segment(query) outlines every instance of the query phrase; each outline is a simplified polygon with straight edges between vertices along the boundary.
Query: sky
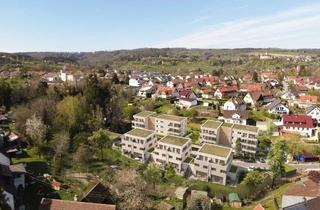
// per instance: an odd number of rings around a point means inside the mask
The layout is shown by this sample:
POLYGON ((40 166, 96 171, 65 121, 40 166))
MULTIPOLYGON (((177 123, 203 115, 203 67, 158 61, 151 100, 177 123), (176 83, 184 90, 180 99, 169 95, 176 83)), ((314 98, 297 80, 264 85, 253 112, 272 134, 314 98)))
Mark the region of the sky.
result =
POLYGON ((160 48, 171 47, 200 48, 244 48, 248 47, 261 48, 271 47, 284 48, 320 48, 320 0, 314 0, 215 0, 82 0, 0 0, 0 52, 61 51, 72 52, 129 49, 148 47, 156 47, 160 48))

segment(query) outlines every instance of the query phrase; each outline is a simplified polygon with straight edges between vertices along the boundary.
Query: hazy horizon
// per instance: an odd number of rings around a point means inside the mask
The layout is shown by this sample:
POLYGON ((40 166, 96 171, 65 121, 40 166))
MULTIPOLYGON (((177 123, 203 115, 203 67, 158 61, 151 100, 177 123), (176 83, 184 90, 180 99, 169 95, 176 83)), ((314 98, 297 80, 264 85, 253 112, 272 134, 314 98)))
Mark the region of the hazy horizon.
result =
POLYGON ((281 1, 273 0, 265 2, 250 0, 232 0, 223 2, 216 0, 212 1, 206 0, 201 1, 189 0, 182 2, 178 0, 168 1, 159 0, 151 1, 143 0, 135 2, 126 0, 114 1, 103 1, 99 0, 87 1, 80 0, 75 2, 58 0, 52 1, 34 1, 23 2, 16 0, 8 1, 0 0, 1 5, 0 12, 0 18, 4 20, 2 27, 3 31, 0 35, 0 52, 85 52, 127 50, 143 48, 176 48, 217 49, 262 48, 297 49, 320 49, 320 30, 317 26, 320 21, 320 3, 315 0, 300 1, 296 0, 285 0, 281 1))

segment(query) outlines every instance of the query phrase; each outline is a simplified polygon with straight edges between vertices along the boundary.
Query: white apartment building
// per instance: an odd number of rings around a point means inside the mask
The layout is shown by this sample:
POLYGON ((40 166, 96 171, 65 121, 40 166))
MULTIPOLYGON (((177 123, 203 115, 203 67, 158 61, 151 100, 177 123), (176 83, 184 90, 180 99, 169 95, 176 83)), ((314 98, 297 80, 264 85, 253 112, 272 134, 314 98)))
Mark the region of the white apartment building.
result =
POLYGON ((148 151, 155 147, 157 138, 154 132, 149 130, 137 128, 134 129, 124 134, 121 140, 121 145, 122 153, 129 156, 140 159, 140 160, 144 162, 148 159, 147 155, 146 155, 148 151))
POLYGON ((154 124, 153 120, 149 117, 156 116, 156 114, 155 112, 147 111, 143 111, 134 115, 133 114, 132 127, 135 128, 141 128, 150 130, 154 130, 154 124))
POLYGON ((217 142, 218 132, 220 127, 223 123, 224 122, 208 120, 202 126, 201 124, 200 130, 201 128, 200 139, 201 143, 206 143, 217 144, 217 142))
POLYGON ((232 147, 235 148, 237 139, 240 139, 241 143, 241 150, 244 154, 255 155, 257 151, 258 145, 258 127, 254 126, 244 125, 234 124, 232 128, 232 147))
POLYGON ((233 157, 232 153, 232 149, 227 147, 217 145, 209 144, 204 144, 198 152, 196 157, 194 160, 194 172, 195 176, 199 179, 224 185, 226 185, 227 181, 227 174, 230 168, 233 157))
POLYGON ((174 166, 178 174, 182 171, 182 164, 190 154, 191 152, 191 139, 183 137, 178 136, 174 136, 168 135, 159 140, 152 154, 152 155, 154 162, 158 164, 163 166, 170 163, 174 166))
POLYGON ((201 127, 201 134, 200 132, 201 143, 206 143, 222 145, 228 146, 234 148, 236 144, 237 139, 240 139, 242 148, 242 153, 250 155, 255 155, 258 145, 258 127, 254 126, 244 125, 237 124, 223 123, 219 121, 207 120, 201 127))
POLYGON ((162 135, 168 135, 185 136, 187 132, 187 118, 185 117, 176 116, 172 115, 164 114, 162 114, 155 117, 155 132, 162 135))

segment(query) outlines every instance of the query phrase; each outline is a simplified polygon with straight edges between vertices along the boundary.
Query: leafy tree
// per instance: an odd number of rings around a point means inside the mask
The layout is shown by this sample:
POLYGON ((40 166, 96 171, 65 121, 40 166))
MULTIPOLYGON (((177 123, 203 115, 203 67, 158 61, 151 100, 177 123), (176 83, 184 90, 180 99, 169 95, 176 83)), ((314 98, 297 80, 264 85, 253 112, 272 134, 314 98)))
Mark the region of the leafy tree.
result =
POLYGON ((44 124, 42 120, 35 115, 34 114, 31 118, 27 119, 26 124, 26 133, 27 135, 30 139, 32 144, 36 146, 41 146, 43 143, 45 139, 48 127, 44 124))
POLYGON ((258 82, 258 80, 259 80, 257 71, 254 71, 252 77, 252 78, 254 82, 258 82))
POLYGON ((241 155, 242 150, 241 147, 241 140, 239 137, 236 141, 235 149, 235 153, 237 157, 240 157, 241 155))
POLYGON ((100 150, 100 155, 102 161, 103 159, 103 149, 107 147, 111 147, 112 146, 112 142, 108 135, 107 131, 103 129, 99 129, 98 131, 93 132, 91 136, 88 139, 89 143, 93 148, 95 150, 100 150))
POLYGON ((96 108, 97 109, 93 109, 88 117, 87 124, 88 128, 92 131, 96 131, 104 127, 104 116, 102 110, 98 105, 96 108))
POLYGON ((161 182, 162 175, 161 171, 156 164, 152 163, 151 165, 150 163, 143 173, 144 176, 147 181, 152 183, 154 190, 156 185, 156 184, 161 182))
POLYGON ((84 96, 86 99, 87 103, 93 107, 95 107, 98 105, 103 108, 105 107, 105 106, 108 102, 110 98, 110 93, 109 91, 110 87, 109 85, 105 83, 101 83, 98 79, 96 75, 97 74, 91 74, 87 77, 86 82, 86 83, 84 91, 84 96))
POLYGON ((249 189, 252 193, 253 194, 257 193, 256 192, 257 186, 263 183, 265 178, 265 177, 262 173, 257 171, 252 171, 254 172, 249 172, 245 177, 243 181, 243 185, 244 183, 249 189))
POLYGON ((70 130, 74 129, 81 124, 81 118, 84 115, 85 111, 83 111, 83 102, 80 97, 69 96, 60 101, 57 105, 57 113, 55 119, 55 125, 57 128, 70 130))
POLYGON ((171 179, 171 178, 175 176, 176 173, 175 170, 174 166, 170 163, 168 164, 166 164, 164 173, 164 177, 165 181, 167 181, 171 179))
POLYGON ((56 174, 60 174, 64 168, 65 158, 66 155, 70 144, 70 140, 69 135, 67 132, 63 131, 59 133, 54 135, 52 143, 52 145, 54 152, 53 158, 54 168, 54 173, 56 174))
POLYGON ((146 199, 145 192, 146 188, 146 184, 138 173, 134 170, 119 170, 115 175, 115 180, 113 181, 113 185, 112 189, 114 190, 114 193, 117 197, 117 206, 121 209, 128 209, 137 210, 144 209, 145 207, 146 199))
POLYGON ((288 148, 288 152, 294 156, 301 154, 304 150, 304 146, 302 142, 301 141, 300 137, 297 135, 293 135, 287 138, 286 139, 287 146, 288 148))
POLYGON ((81 144, 73 155, 73 159, 76 164, 81 167, 85 167, 89 162, 90 161, 92 156, 92 152, 88 146, 84 144, 81 144))
POLYGON ((11 210, 11 208, 8 204, 7 202, 7 198, 5 197, 4 192, 2 188, 0 188, 0 209, 3 210, 11 210))
POLYGON ((120 82, 118 77, 116 73, 114 73, 112 79, 112 83, 117 84, 121 83, 120 82))
POLYGON ((268 162, 269 168, 272 173, 272 187, 274 187, 275 182, 277 178, 279 178, 284 174, 285 170, 285 166, 287 151, 288 150, 287 147, 285 140, 281 139, 282 140, 279 140, 273 144, 269 153, 268 156, 269 161, 268 162))
POLYGON ((12 89, 10 83, 3 79, 0 79, 0 106, 6 106, 4 107, 9 108, 11 104, 11 97, 12 89))

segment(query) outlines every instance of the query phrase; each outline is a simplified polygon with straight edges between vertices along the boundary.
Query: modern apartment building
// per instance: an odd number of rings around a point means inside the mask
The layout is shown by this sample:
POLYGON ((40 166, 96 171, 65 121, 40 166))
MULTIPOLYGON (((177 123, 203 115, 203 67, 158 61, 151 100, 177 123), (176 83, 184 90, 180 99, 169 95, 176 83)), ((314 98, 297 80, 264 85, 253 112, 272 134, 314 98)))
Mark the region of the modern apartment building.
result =
POLYGON ((180 173, 182 169, 182 164, 190 154, 191 152, 191 139, 183 137, 177 136, 168 135, 159 140, 152 154, 154 162, 158 164, 163 166, 169 163, 171 163, 175 168, 178 173, 180 173))
POLYGON ((240 139, 241 145, 241 151, 245 154, 251 155, 255 155, 257 151, 258 145, 258 127, 245 125, 234 124, 232 128, 232 147, 235 148, 236 143, 237 139, 240 139))
POLYGON ((150 130, 154 130, 157 133, 163 135, 173 135, 182 136, 186 135, 187 131, 187 118, 173 115, 163 114, 158 115, 154 112, 148 111, 144 111, 137 114, 133 115, 132 127, 135 128, 142 128, 150 130))
POLYGON ((150 130, 154 130, 154 124, 152 118, 150 117, 155 116, 156 116, 156 114, 155 112, 147 111, 143 111, 134 115, 133 114, 132 127, 135 128, 142 128, 150 130))
POLYGON ((227 181, 227 174, 230 168, 233 157, 232 153, 232 149, 227 147, 211 144, 203 144, 198 152, 196 157, 194 160, 194 172, 195 176, 199 179, 224 185, 226 185, 227 181))
POLYGON ((207 120, 201 127, 201 132, 200 137, 201 143, 208 143, 221 145, 230 147, 235 148, 236 143, 237 139, 240 139, 243 154, 254 155, 256 154, 258 143, 258 127, 254 126, 244 125, 237 124, 223 123, 219 121, 207 120))
POLYGON ((134 129, 124 134, 121 140, 121 142, 122 150, 123 154, 136 158, 138 158, 143 162, 147 160, 147 156, 146 155, 149 150, 155 147, 156 142, 157 138, 154 132, 149 130, 137 128, 134 129))
POLYGON ((187 132, 187 118, 178 116, 165 114, 162 114, 155 117, 155 132, 162 135, 168 135, 185 136, 187 132))
POLYGON ((201 128, 200 139, 202 143, 206 143, 217 144, 217 141, 218 133, 220 126, 224 123, 219 121, 208 120, 199 128, 201 128))

